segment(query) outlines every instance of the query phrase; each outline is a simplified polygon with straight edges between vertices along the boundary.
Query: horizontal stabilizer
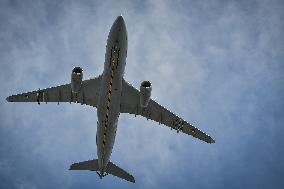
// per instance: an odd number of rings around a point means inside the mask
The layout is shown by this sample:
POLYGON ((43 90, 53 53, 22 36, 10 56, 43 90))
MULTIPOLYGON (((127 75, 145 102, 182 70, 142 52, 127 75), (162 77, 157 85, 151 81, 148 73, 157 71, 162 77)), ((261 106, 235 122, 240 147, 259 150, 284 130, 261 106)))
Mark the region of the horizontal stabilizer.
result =
POLYGON ((113 175, 126 180, 131 182, 135 183, 135 180, 133 176, 128 173, 124 170, 120 168, 111 162, 110 161, 107 165, 106 172, 113 175))
POLYGON ((70 170, 86 170, 95 171, 99 171, 98 161, 97 159, 95 160, 90 160, 82 162, 72 164, 69 169, 70 170))
MULTIPOLYGON (((108 162, 105 172, 108 174, 112 174, 113 175, 131 182, 135 183, 135 180, 133 176, 128 173, 127 172, 111 162, 108 162)), ((107 175, 103 175, 99 173, 98 173, 99 169, 98 161, 97 159, 95 160, 90 160, 82 162, 72 164, 69 169, 70 170, 84 170, 97 171, 97 172, 99 175, 101 178, 107 175)))

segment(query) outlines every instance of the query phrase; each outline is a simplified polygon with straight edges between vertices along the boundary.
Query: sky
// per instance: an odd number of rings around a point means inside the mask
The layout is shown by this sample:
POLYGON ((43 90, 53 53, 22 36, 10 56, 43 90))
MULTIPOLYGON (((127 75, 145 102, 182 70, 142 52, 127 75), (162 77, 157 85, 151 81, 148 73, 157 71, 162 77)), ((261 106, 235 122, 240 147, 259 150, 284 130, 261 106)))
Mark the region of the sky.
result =
POLYGON ((280 0, 215 1, 151 0, 114 1, 108 0, 104 1, 84 0, 80 1, 32 0, 0 0, 0 7, 0 146, 0 188, 22 189, 53 188, 219 188, 281 188, 284 184, 284 152, 283 143, 284 125, 284 21, 284 3, 280 0), (149 80, 152 84, 152 98, 211 136, 215 139, 216 144, 208 144, 190 136, 172 131, 168 128, 139 116, 121 114, 119 120, 117 134, 111 161, 135 176, 136 184, 130 183, 116 177, 110 176, 99 179, 96 173, 87 171, 68 171, 69 167, 72 163, 97 158, 95 138, 97 117, 96 108, 76 104, 52 103, 37 105, 37 103, 9 103, 4 99, 10 95, 52 86, 69 83, 72 69, 76 66, 83 67, 85 79, 99 75, 103 70, 106 40, 111 26, 118 15, 124 16, 128 33, 128 53, 124 78, 138 88, 143 80, 149 80))

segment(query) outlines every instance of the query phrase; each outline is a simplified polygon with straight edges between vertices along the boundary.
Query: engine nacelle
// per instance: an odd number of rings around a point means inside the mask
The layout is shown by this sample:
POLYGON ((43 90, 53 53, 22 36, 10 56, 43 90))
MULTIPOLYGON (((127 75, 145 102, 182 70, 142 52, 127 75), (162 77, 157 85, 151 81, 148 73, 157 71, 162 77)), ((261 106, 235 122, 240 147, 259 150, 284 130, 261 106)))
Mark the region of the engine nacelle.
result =
POLYGON ((72 70, 71 77, 71 88, 73 93, 78 93, 80 90, 82 84, 83 76, 83 72, 82 68, 78 67, 76 67, 72 70))
POLYGON ((147 107, 151 96, 151 92, 152 88, 151 83, 148 81, 143 81, 140 86, 140 105, 142 108, 146 108, 147 107))

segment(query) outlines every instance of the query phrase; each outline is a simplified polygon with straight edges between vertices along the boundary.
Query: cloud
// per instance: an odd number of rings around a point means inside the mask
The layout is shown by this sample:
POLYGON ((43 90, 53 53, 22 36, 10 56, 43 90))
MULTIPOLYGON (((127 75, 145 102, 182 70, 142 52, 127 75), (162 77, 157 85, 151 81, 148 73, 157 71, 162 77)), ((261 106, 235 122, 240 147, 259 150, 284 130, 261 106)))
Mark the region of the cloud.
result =
POLYGON ((75 65, 83 67, 86 79, 102 73, 107 35, 116 16, 122 14, 126 22, 129 39, 125 78, 137 88, 143 80, 150 80, 153 85, 152 97, 163 105, 211 135, 216 139, 216 144, 209 145, 191 137, 176 133, 167 128, 138 116, 120 115, 116 141, 111 160, 135 176, 137 188, 170 188, 174 187, 225 188, 278 187, 283 184, 281 177, 284 165, 281 159, 284 153, 282 149, 283 119, 283 39, 283 19, 282 2, 246 1, 242 2, 206 1, 191 2, 181 1, 103 1, 60 1, 0 1, 0 70, 1 91, 0 136, 0 169, 1 187, 10 188, 70 188, 113 187, 126 188, 134 186, 114 177, 107 177, 100 181, 93 172, 71 172, 67 170, 71 163, 96 158, 95 136, 97 116, 94 108, 79 105, 59 104, 41 104, 8 103, 3 99, 12 94, 70 82, 70 72, 75 65))

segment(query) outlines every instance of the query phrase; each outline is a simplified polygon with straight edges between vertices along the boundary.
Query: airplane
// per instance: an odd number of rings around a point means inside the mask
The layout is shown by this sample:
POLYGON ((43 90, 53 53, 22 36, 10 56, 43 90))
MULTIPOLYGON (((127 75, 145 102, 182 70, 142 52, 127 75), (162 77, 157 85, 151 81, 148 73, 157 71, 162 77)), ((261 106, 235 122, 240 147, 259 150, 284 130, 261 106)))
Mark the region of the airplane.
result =
POLYGON ((135 183, 134 177, 130 174, 110 161, 110 158, 115 140, 118 118, 121 113, 125 113, 142 116, 148 119, 152 120, 176 130, 177 133, 182 132, 192 136, 208 143, 216 143, 211 137, 183 119, 159 104, 151 98, 152 84, 148 81, 143 81, 140 86, 140 90, 136 89, 124 79, 124 72, 126 64, 128 37, 125 22, 122 16, 118 16, 112 26, 108 36, 105 56, 104 69, 102 74, 94 78, 83 80, 83 71, 81 67, 75 67, 71 73, 71 83, 44 89, 40 89, 30 92, 20 94, 12 95, 5 99, 9 102, 36 102, 39 104, 43 102, 58 102, 80 103, 83 105, 89 105, 97 108, 97 116, 98 116, 96 137, 97 153, 98 159, 91 160, 75 163, 70 166, 69 170, 86 170, 95 171, 101 179, 109 174, 113 175, 131 182, 135 183))

